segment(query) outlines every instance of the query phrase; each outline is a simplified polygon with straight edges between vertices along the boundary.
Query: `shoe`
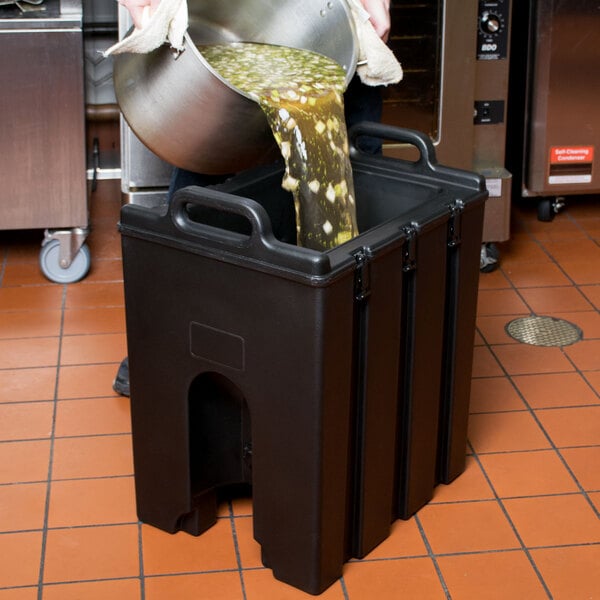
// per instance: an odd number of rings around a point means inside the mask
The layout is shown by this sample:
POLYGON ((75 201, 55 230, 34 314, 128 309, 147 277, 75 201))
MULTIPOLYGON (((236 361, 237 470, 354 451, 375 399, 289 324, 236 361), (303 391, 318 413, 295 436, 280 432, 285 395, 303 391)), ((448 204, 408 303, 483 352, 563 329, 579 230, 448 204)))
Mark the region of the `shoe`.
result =
POLYGON ((119 394, 123 396, 130 397, 129 369, 128 364, 128 357, 125 357, 121 363, 118 370, 117 374, 112 386, 114 391, 119 394))

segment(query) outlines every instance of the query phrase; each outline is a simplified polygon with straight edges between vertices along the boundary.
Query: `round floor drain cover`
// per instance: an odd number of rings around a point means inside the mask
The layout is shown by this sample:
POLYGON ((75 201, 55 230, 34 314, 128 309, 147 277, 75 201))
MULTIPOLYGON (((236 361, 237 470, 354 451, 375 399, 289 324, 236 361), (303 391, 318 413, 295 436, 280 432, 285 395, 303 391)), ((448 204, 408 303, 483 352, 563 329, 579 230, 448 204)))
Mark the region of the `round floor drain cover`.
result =
POLYGON ((510 322, 506 326, 506 331, 512 338, 520 342, 532 345, 549 347, 570 345, 579 341, 582 339, 582 331, 575 325, 565 320, 544 316, 529 316, 516 319, 510 322))

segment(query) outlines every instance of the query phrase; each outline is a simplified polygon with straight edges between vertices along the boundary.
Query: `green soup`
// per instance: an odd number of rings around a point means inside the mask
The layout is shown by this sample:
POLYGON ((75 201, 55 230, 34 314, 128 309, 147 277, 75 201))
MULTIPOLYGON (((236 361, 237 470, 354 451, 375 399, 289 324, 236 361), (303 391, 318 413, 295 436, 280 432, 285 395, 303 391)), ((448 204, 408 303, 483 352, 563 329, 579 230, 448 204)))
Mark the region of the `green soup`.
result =
POLYGON ((293 194, 295 202, 298 244, 316 250, 324 250, 335 247, 357 235, 355 203, 343 102, 345 72, 336 62, 319 54, 287 47, 248 43, 201 46, 200 51, 210 65, 221 77, 259 103, 266 116, 285 162, 286 168, 282 186, 293 194))

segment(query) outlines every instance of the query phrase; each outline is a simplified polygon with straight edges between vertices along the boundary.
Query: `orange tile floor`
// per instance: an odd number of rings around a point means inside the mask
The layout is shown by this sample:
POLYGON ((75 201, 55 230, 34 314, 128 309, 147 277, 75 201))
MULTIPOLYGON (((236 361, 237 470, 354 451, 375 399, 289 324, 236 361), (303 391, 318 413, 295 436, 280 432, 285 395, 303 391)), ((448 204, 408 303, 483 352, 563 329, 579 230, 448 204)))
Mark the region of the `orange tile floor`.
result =
MULTIPOLYGON (((322 595, 323 599, 376 600, 400 599, 511 600, 549 598, 569 600, 600 599, 600 201, 574 198, 552 223, 538 223, 533 202, 514 208, 511 241, 501 244, 501 269, 481 276, 466 472, 450 485, 437 487, 433 500, 410 520, 394 522, 390 537, 363 560, 346 564, 343 577, 322 595), (581 327, 583 340, 567 347, 537 347, 517 343, 503 329, 512 318, 533 313, 563 318, 581 327)), ((88 239, 92 254, 92 269, 85 281, 69 285, 52 284, 43 278, 37 265, 41 232, 0 232, 0 600, 192 600, 286 600, 311 597, 280 583, 261 565, 259 547, 252 539, 252 505, 248 499, 221 505, 219 523, 198 539, 183 533, 170 535, 138 522, 135 511, 128 400, 112 393, 111 382, 126 348, 119 236, 116 227, 120 203, 119 182, 102 182, 91 198, 93 230, 88 239)))

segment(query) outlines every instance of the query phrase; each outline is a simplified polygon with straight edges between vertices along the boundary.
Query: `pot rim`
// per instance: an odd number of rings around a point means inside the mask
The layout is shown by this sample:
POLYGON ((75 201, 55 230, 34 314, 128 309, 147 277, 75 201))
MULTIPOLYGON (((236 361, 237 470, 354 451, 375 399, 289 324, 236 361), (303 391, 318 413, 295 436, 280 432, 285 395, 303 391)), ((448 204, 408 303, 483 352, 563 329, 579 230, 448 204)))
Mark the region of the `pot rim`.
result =
MULTIPOLYGON (((334 57, 327 56, 333 60, 336 60, 344 70, 346 74, 345 83, 346 90, 355 74, 358 65, 359 43, 359 39, 353 12, 352 8, 348 0, 338 0, 339 3, 346 15, 351 37, 353 41, 352 48, 352 54, 350 58, 350 64, 346 65, 340 64, 334 57)), ((210 73, 214 75, 223 83, 228 87, 250 100, 254 101, 250 96, 230 84, 217 73, 202 56, 195 43, 191 37, 188 28, 184 34, 184 40, 192 49, 193 54, 200 59, 203 66, 207 67, 210 73)), ((232 39, 229 43, 241 42, 256 43, 263 43, 268 44, 268 42, 256 42, 256 40, 232 39)), ((303 50, 307 49, 294 46, 287 46, 303 50)), ((284 46, 284 44, 269 44, 276 46, 284 46)), ((310 51, 321 54, 311 49, 310 51)), ((224 40, 222 43, 228 43, 224 40)))

